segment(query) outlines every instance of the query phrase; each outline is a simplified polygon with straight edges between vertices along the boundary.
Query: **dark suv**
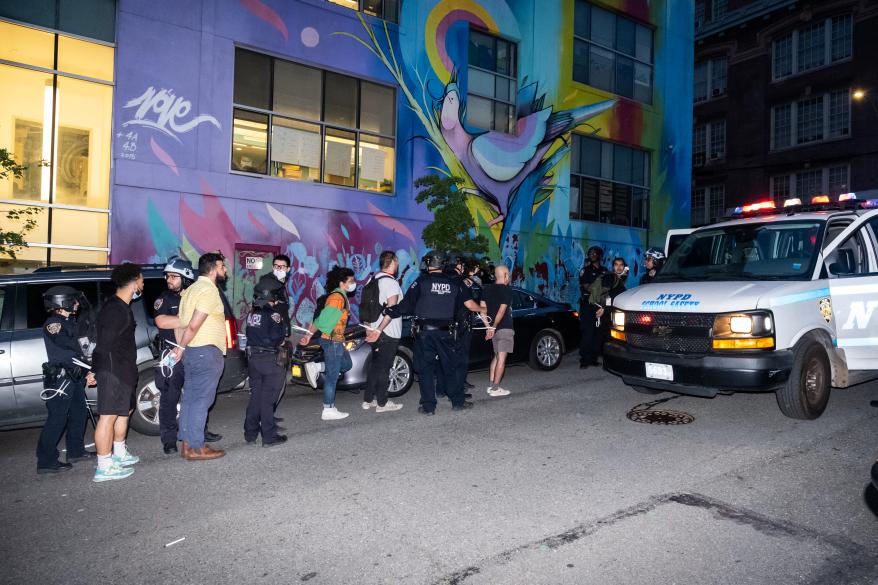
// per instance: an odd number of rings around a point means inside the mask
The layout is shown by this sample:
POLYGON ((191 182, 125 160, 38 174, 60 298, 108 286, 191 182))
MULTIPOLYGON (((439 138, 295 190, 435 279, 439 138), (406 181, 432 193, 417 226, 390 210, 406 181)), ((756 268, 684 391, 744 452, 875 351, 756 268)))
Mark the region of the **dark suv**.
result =
MULTIPOLYGON (((44 309, 42 295, 47 289, 60 284, 69 285, 83 292, 95 311, 116 291, 110 280, 111 266, 95 267, 45 268, 26 274, 0 276, 0 430, 41 425, 45 421, 47 410, 39 395, 43 388, 41 364, 47 360, 42 333, 42 325, 47 315, 44 309)), ((156 298, 166 287, 162 265, 143 266, 145 284, 143 297, 131 304, 137 325, 135 335, 138 348, 137 358, 140 375, 136 393, 136 407, 130 422, 131 427, 143 434, 159 435, 158 407, 160 394, 154 382, 154 366, 158 357, 153 341, 157 333, 153 317, 153 305, 156 298)), ((219 387, 220 393, 243 385, 248 374, 243 354, 237 347, 236 325, 229 305, 223 293, 223 300, 226 307, 227 349, 224 372, 219 387)), ((88 388, 87 399, 92 405, 96 399, 96 388, 88 388)))

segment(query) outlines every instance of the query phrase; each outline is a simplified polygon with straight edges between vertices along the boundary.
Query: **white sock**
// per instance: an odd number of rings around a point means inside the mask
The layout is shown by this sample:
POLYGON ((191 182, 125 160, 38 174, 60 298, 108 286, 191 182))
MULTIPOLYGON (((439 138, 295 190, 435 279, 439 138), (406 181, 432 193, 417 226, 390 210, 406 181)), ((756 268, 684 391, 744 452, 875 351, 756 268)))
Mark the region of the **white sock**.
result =
POLYGON ((112 455, 97 455, 97 465, 99 470, 105 470, 112 466, 112 455))
POLYGON ((113 441, 113 455, 119 457, 123 457, 127 454, 127 450, 125 441, 119 442, 113 441))
POLYGON ((333 406, 325 405, 325 403, 323 407, 325 411, 326 410, 331 410, 335 408, 333 404, 333 406))

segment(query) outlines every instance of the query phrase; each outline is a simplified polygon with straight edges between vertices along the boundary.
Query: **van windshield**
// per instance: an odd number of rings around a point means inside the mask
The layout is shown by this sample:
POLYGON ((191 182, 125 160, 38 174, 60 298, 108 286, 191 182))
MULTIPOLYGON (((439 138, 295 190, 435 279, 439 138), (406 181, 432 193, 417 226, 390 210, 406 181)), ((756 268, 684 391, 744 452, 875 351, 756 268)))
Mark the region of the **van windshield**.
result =
POLYGON ((702 229, 689 235, 672 254, 654 282, 731 280, 809 280, 818 254, 823 221, 785 221, 784 222, 731 225, 727 227, 702 229))

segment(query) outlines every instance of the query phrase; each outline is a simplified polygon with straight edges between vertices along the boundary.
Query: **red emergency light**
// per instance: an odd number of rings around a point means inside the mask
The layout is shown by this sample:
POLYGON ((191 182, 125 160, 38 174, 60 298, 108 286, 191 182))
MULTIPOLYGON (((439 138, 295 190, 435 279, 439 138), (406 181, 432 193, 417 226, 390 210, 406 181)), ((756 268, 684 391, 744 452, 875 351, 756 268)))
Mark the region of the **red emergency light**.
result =
POLYGON ((638 320, 639 324, 644 325, 648 325, 652 324, 653 320, 653 316, 652 315, 647 313, 648 314, 643 314, 639 316, 638 320))
POLYGON ((824 204, 830 204, 830 199, 828 195, 818 195, 811 198, 811 205, 824 204))
POLYGON ((753 213, 759 211, 772 210, 776 208, 774 201, 769 200, 745 205, 741 208, 743 213, 753 213))

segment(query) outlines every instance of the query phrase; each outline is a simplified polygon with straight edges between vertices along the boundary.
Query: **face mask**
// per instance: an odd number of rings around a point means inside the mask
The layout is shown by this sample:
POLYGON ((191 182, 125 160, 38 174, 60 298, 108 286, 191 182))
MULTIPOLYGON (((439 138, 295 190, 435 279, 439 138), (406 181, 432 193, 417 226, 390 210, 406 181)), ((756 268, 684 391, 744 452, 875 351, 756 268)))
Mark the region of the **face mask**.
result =
POLYGON ((140 290, 135 290, 132 296, 132 301, 139 299, 142 295, 142 289, 138 289, 140 290))
POLYGON ((273 274, 278 280, 283 281, 285 280, 287 274, 286 270, 282 269, 273 269, 273 274))
POLYGON ((356 289, 356 283, 351 283, 345 287, 345 290, 350 293, 350 292, 354 292, 356 289))

